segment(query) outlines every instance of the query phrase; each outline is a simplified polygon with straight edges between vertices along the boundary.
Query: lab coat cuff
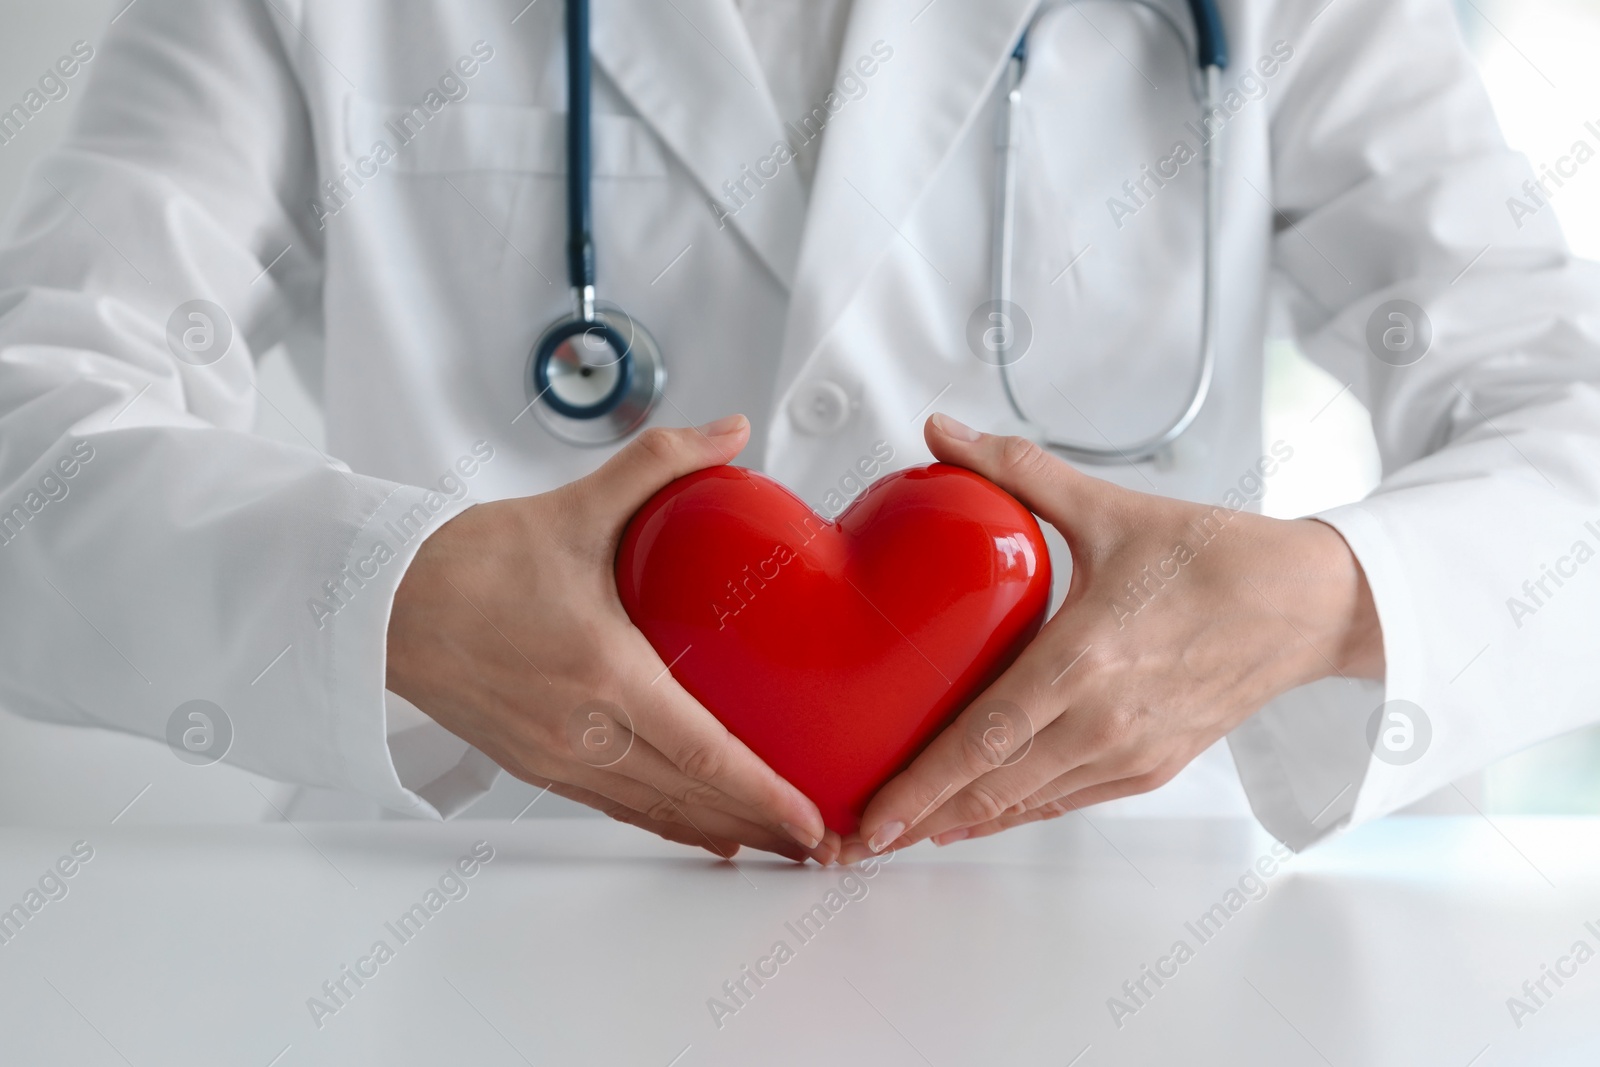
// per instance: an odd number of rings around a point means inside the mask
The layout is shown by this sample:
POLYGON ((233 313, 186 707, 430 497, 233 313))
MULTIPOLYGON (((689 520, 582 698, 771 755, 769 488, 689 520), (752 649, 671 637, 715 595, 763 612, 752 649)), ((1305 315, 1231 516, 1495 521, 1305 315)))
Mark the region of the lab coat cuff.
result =
POLYGON ((346 594, 334 620, 332 706, 335 733, 346 787, 396 812, 436 820, 455 815, 487 791, 499 770, 488 758, 385 689, 388 627, 396 590, 424 540, 476 502, 469 499, 452 500, 437 491, 398 485, 357 531, 340 574, 346 594), (391 732, 391 716, 399 716, 405 727, 391 732))
POLYGON ((1313 516, 1339 532, 1365 573, 1380 623, 1386 662, 1385 682, 1329 677, 1280 696, 1229 735, 1229 744, 1252 808, 1266 830, 1297 852, 1332 834, 1388 812, 1409 801, 1402 770, 1375 759, 1367 737, 1367 720, 1386 700, 1407 699, 1424 703, 1422 649, 1417 614, 1401 557, 1374 511, 1365 502, 1332 509, 1313 516))

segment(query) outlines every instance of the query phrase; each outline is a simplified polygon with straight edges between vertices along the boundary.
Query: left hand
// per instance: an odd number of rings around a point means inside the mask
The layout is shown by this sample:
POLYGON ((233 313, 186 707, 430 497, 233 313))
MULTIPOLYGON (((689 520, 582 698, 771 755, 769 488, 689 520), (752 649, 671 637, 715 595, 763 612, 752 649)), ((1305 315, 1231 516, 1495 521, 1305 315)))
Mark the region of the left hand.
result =
POLYGON ((843 863, 931 837, 940 845, 1156 788, 1279 693, 1329 675, 1382 679, 1385 670, 1380 626, 1363 572, 1337 530, 1316 520, 1282 520, 1132 491, 1084 474, 1026 439, 980 434, 943 415, 932 416, 924 432, 937 459, 971 469, 1001 486, 1065 536, 1073 556, 1070 586, 1060 609, 1007 671, 972 702, 902 773, 884 785, 865 810, 859 837, 841 855, 843 863))

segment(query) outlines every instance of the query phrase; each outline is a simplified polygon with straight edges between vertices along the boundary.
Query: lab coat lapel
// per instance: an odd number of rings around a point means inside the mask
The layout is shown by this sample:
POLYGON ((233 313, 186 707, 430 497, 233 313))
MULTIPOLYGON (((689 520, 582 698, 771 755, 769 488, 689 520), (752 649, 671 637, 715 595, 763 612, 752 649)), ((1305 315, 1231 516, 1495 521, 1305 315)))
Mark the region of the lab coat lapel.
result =
POLYGON ((724 223, 742 235, 785 287, 792 285, 806 210, 804 191, 792 167, 781 167, 775 178, 750 179, 742 168, 754 169, 786 134, 734 0, 600 0, 591 30, 593 55, 613 81, 727 216, 724 223), (735 213, 724 184, 743 180, 750 197, 735 213))
POLYGON ((863 279, 895 241, 925 188, 989 98, 1037 0, 856 0, 841 59, 841 67, 889 46, 894 53, 869 80, 863 97, 846 102, 827 125, 811 196, 777 385, 781 398, 859 291, 863 279))

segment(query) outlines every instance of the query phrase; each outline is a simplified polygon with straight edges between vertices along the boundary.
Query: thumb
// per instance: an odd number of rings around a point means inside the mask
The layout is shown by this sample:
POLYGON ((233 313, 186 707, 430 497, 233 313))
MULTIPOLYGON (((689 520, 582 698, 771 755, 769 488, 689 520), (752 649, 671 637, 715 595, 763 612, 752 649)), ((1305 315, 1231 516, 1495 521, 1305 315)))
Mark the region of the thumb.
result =
POLYGON ((738 455, 748 441, 750 425, 744 415, 731 415, 699 427, 683 428, 653 427, 644 431, 595 471, 577 483, 583 496, 605 510, 630 515, 640 509, 654 494, 673 480, 704 468, 725 464, 738 455))
POLYGON ((942 413, 934 413, 925 423, 925 440, 936 459, 971 470, 994 483, 1019 500, 1024 506, 1069 536, 1095 517, 1103 502, 1095 499, 1106 483, 1081 473, 1028 438, 982 433, 942 413))

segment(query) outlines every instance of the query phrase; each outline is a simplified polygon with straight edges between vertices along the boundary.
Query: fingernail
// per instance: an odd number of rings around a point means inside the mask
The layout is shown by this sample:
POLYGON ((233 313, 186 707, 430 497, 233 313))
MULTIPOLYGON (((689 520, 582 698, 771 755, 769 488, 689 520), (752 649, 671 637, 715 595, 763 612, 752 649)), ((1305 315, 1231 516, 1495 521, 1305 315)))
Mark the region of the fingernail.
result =
POLYGON ((982 436, 978 431, 943 413, 935 413, 932 417, 935 426, 944 434, 958 440, 968 442, 976 442, 982 436))
POLYGON ((956 829, 938 834, 933 837, 933 841, 936 846, 941 847, 966 839, 970 833, 970 829, 956 829))
POLYGON ((792 838, 807 849, 814 850, 821 844, 821 836, 810 834, 791 824, 784 822, 780 824, 783 830, 792 838))
POLYGON ((747 420, 741 413, 723 417, 698 427, 698 431, 708 437, 717 437, 730 434, 742 428, 747 420))
POLYGON ((837 862, 843 865, 852 865, 869 857, 873 854, 868 848, 859 842, 850 842, 843 846, 837 862))
POLYGON ((868 846, 873 853, 880 853, 903 834, 906 828, 905 823, 898 821, 894 821, 881 826, 868 842, 868 846))

